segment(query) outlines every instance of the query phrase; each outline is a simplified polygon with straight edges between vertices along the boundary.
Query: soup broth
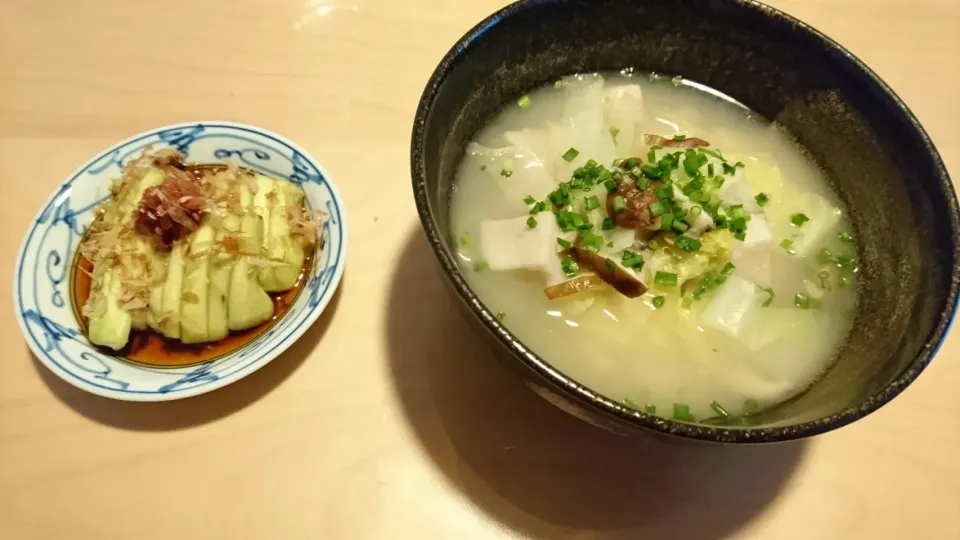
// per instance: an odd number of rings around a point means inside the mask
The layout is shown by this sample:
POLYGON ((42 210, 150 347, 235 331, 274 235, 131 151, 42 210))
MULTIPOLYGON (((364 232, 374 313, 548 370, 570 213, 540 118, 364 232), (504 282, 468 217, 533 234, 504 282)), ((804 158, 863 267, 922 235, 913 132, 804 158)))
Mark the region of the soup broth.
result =
POLYGON ((733 419, 789 399, 806 389, 829 365, 850 328, 856 300, 856 258, 845 213, 822 174, 785 133, 728 97, 693 82, 628 72, 568 77, 509 104, 476 136, 458 170, 451 201, 452 241, 467 280, 482 300, 515 335, 555 367, 587 386, 627 406, 684 421, 733 419))

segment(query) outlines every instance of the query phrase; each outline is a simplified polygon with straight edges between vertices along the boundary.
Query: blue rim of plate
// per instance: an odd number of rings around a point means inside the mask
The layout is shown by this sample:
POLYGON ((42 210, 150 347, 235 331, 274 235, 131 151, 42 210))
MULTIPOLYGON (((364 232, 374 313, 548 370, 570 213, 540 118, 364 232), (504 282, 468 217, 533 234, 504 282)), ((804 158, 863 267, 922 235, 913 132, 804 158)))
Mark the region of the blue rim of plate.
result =
POLYGON ((68 383, 100 396, 129 401, 162 401, 190 397, 215 390, 249 375, 272 360, 294 343, 317 319, 334 295, 345 268, 347 239, 347 225, 341 197, 321 166, 299 146, 279 135, 253 126, 223 121, 205 121, 169 125, 139 133, 104 150, 73 172, 54 192, 31 223, 20 248, 13 280, 13 298, 17 321, 30 349, 45 366, 68 383), (242 166, 293 182, 319 194, 306 199, 323 198, 327 216, 322 233, 326 247, 317 254, 307 283, 292 306, 271 328, 243 347, 217 359, 182 369, 150 368, 104 354, 87 343, 70 305, 68 280, 77 245, 85 230, 77 218, 93 211, 101 199, 74 210, 70 208, 70 194, 76 181, 84 175, 100 175, 124 162, 147 146, 176 148, 190 155, 190 148, 199 141, 217 139, 238 141, 248 146, 241 148, 217 148, 212 152, 216 160, 232 159, 242 166), (44 314, 38 291, 41 280, 41 264, 45 264, 46 277, 50 282, 50 301, 56 308, 69 310, 75 327, 59 323, 44 314), (120 367, 125 371, 141 371, 146 378, 165 378, 170 380, 152 390, 130 390, 130 383, 110 376, 120 367), (43 247, 47 233, 57 225, 67 225, 67 244, 63 254, 43 247), (271 166, 271 155, 287 159, 291 172, 284 173, 271 166), (25 290, 24 271, 28 264, 34 264, 32 290, 25 290), (28 250, 38 233, 42 234, 34 258, 27 260, 28 250), (78 358, 72 358, 63 350, 67 343, 79 344, 78 358), (61 272, 58 278, 51 272, 61 272))

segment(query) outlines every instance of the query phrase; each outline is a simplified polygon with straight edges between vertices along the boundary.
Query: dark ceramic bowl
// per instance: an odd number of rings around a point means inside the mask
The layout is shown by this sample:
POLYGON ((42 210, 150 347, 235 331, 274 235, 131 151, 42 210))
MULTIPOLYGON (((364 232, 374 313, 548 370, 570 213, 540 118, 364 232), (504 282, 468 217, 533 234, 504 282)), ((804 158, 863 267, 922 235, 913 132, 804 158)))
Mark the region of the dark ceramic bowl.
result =
POLYGON ((422 225, 445 275, 475 322, 492 336, 502 354, 541 395, 570 412, 599 425, 622 432, 644 428, 706 441, 739 442, 784 441, 826 432, 861 418, 897 396, 929 363, 944 338, 958 302, 958 205, 948 174, 931 140, 901 100, 863 63, 823 34, 774 9, 747 0, 524 0, 499 11, 473 28, 446 54, 426 86, 415 119, 411 151, 414 194, 422 225), (801 142, 824 170, 850 212, 863 268, 853 331, 841 348, 836 364, 807 392, 736 427, 690 425, 632 411, 569 378, 527 348, 499 323, 465 282, 449 246, 449 197, 452 180, 468 141, 503 104, 566 74, 627 68, 687 77, 722 91, 783 126, 801 142))

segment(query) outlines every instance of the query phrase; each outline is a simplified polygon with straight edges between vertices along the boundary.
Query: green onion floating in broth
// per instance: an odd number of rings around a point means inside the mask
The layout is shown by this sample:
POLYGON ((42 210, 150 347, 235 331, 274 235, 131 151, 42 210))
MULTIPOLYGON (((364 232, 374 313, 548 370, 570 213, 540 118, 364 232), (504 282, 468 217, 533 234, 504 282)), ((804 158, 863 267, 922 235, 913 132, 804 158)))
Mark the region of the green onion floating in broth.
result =
POLYGON ((678 275, 675 273, 665 272, 661 271, 657 271, 655 275, 654 282, 656 285, 672 287, 677 285, 678 281, 678 275))
POLYGON ((710 406, 716 413, 722 417, 728 417, 732 415, 717 401, 715 400, 711 402, 710 406))
POLYGON ((694 252, 699 251, 702 245, 701 241, 695 238, 690 237, 682 235, 676 238, 675 243, 676 247, 684 251, 689 252, 694 252))
POLYGON ((565 161, 570 162, 574 161, 581 153, 575 148, 571 147, 561 156, 565 161))
POLYGON ((639 254, 627 249, 622 252, 622 263, 625 267, 634 269, 639 271, 643 267, 644 261, 643 256, 639 254))
POLYGON ((775 297, 774 289, 770 288, 765 288, 762 290, 768 294, 768 298, 762 303, 762 307, 769 307, 772 303, 775 297))
POLYGON ((673 409, 673 419, 675 420, 687 422, 696 422, 696 417, 691 413, 688 405, 680 403, 675 403, 673 409))
POLYGON ((599 198, 595 195, 584 198, 584 206, 587 211, 590 211, 600 207, 600 203, 599 198))

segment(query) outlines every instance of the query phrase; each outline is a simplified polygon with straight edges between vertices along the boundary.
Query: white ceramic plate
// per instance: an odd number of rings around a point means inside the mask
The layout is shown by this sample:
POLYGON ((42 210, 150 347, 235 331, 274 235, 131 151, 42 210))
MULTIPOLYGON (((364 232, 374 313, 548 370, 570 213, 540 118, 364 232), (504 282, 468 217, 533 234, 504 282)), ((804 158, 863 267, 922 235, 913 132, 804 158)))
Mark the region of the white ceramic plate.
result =
POLYGON ((197 122, 168 126, 138 134, 100 153, 64 181, 44 206, 31 225, 21 247, 14 274, 13 297, 17 320, 31 350, 47 368, 70 384, 100 396, 131 401, 160 401, 184 398, 212 391, 247 376, 281 354, 313 324, 331 299, 343 273, 346 257, 347 225, 342 201, 320 165, 298 146, 280 136, 255 127, 226 122, 197 122), (119 175, 121 166, 148 146, 156 148, 173 147, 185 153, 189 162, 208 163, 230 160, 276 178, 284 178, 303 187, 308 207, 328 213, 323 229, 324 248, 315 258, 308 282, 292 306, 271 328, 242 348, 204 364, 175 369, 151 368, 129 363, 89 345, 73 311, 70 287, 71 265, 85 229, 93 220, 93 211, 108 193, 111 180, 119 175))

